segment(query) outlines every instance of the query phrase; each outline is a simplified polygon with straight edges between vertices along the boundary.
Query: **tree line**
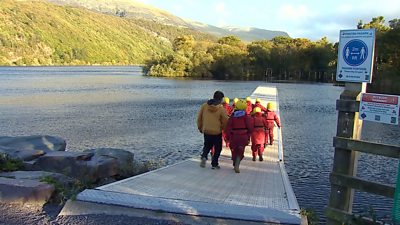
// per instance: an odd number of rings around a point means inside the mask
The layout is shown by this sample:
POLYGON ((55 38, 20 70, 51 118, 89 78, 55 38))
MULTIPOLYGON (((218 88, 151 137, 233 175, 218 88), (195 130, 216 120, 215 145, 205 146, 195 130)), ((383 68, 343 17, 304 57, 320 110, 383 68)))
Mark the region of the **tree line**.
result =
MULTIPOLYGON (((176 38, 173 42, 173 53, 167 55, 154 57, 146 62, 144 69, 147 75, 152 76, 209 78, 216 79, 257 80, 286 80, 301 81, 334 82, 336 74, 338 43, 330 43, 325 37, 317 41, 313 41, 303 38, 276 37, 271 40, 263 40, 246 43, 234 36, 223 37, 214 42, 202 40, 198 41, 188 34, 176 38)), ((400 39, 400 32, 399 19, 390 20, 387 26, 383 17, 378 17, 365 24, 359 20, 358 29, 376 28, 376 59, 374 71, 374 83, 371 88, 381 88, 399 80, 400 64, 399 55, 400 39)), ((388 92, 396 92, 400 89, 392 84, 388 92)))

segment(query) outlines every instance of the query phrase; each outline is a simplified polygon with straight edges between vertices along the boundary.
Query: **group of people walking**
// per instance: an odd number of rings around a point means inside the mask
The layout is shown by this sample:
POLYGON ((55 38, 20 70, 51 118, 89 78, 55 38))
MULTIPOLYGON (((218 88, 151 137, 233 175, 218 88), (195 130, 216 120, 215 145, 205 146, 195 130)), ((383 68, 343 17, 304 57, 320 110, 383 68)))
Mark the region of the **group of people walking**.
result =
POLYGON ((268 144, 272 145, 274 140, 273 131, 275 124, 279 127, 281 126, 280 121, 274 110, 275 106, 271 103, 268 103, 266 108, 261 104, 261 100, 257 98, 253 105, 251 98, 241 99, 235 98, 231 107, 229 98, 225 97, 221 91, 216 91, 212 99, 203 104, 198 112, 197 121, 198 131, 204 135, 204 145, 201 157, 200 167, 205 167, 210 151, 213 150, 211 163, 212 169, 220 169, 218 160, 222 149, 222 143, 225 142, 226 146, 230 148, 234 169, 236 173, 240 173, 240 163, 244 156, 245 147, 251 142, 252 160, 256 161, 258 155, 259 161, 263 161, 263 153, 265 148, 268 144))

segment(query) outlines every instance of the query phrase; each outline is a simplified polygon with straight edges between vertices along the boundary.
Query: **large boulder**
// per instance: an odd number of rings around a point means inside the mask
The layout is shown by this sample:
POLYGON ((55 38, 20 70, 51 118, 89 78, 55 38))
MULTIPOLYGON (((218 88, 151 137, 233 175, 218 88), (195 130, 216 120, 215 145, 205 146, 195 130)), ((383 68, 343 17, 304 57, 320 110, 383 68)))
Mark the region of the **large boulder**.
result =
POLYGON ((72 152, 66 151, 64 152, 50 152, 43 156, 31 162, 29 168, 33 170, 41 170, 54 172, 61 173, 74 178, 85 181, 94 182, 100 179, 114 176, 118 174, 118 163, 117 159, 108 156, 96 155, 92 152, 72 152))
POLYGON ((55 152, 50 152, 31 162, 30 163, 29 169, 34 170, 40 170, 59 173, 63 174, 67 176, 79 179, 85 179, 92 176, 93 172, 89 170, 86 162, 92 158, 93 154, 91 153, 76 152, 62 151, 53 151, 55 152))
POLYGON ((93 155, 99 158, 104 157, 106 157, 113 158, 117 160, 117 174, 123 177, 128 177, 133 175, 134 163, 134 154, 131 152, 122 149, 110 148, 99 148, 97 149, 92 149, 83 151, 85 152, 89 152, 95 154, 93 155))
POLYGON ((19 150, 40 150, 45 152, 54 151, 65 151, 66 147, 66 141, 59 137, 52 136, 46 135, 35 135, 31 136, 10 137, 0 136, 0 146, 12 149, 19 150))
POLYGON ((40 204, 42 205, 47 202, 50 198, 54 190, 54 186, 46 183, 40 182, 34 180, 20 179, 16 179, 0 177, 0 201, 8 203, 21 203, 40 204))

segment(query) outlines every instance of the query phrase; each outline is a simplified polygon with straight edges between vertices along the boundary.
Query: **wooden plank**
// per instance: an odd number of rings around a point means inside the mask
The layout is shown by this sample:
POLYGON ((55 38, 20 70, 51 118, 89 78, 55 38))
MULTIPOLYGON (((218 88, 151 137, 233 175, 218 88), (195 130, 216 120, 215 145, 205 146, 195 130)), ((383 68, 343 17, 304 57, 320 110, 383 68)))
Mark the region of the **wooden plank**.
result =
POLYGON ((363 179, 345 175, 341 174, 331 173, 330 178, 330 183, 338 185, 348 187, 366 192, 375 194, 387 197, 392 198, 394 197, 395 187, 388 185, 375 182, 368 181, 363 179))
POLYGON ((349 100, 343 100, 341 99, 336 101, 336 108, 338 111, 349 112, 357 112, 359 111, 359 107, 360 103, 359 101, 349 100))
POLYGON ((371 154, 380 155, 393 158, 399 158, 400 156, 400 146, 388 145, 370 142, 341 137, 334 137, 333 140, 333 146, 337 148, 341 148, 344 149, 357 151, 371 154))
MULTIPOLYGON (((358 119, 358 112, 349 112, 339 111, 338 115, 337 132, 337 136, 348 138, 359 139, 361 135, 362 121, 358 119)), ((358 151, 349 151, 345 149, 335 148, 332 172, 355 176, 357 169, 358 155, 358 151)), ((328 206, 334 208, 348 212, 352 211, 353 198, 354 194, 354 189, 338 185, 332 183, 328 206)), ((366 88, 366 83, 345 83, 345 89, 340 96, 340 100, 345 100, 356 101, 360 99, 360 94, 365 92, 366 88)), ((328 220, 327 224, 341 224, 333 220, 328 220)))
POLYGON ((344 211, 328 207, 325 211, 325 213, 326 217, 330 219, 338 222, 338 224, 359 224, 372 225, 383 224, 382 222, 374 221, 372 219, 355 215, 344 211))

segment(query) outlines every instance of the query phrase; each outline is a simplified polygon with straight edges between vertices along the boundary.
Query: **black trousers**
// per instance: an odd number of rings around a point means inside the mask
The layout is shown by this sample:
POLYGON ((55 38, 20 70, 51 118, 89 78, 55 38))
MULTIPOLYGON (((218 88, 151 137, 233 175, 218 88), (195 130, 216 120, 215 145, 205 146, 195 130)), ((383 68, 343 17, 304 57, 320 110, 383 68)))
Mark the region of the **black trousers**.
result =
POLYGON ((222 150, 222 134, 214 135, 212 135, 204 134, 204 143, 203 152, 201 156, 207 159, 209 153, 213 146, 215 151, 213 156, 212 159, 211 165, 213 166, 217 166, 219 165, 218 161, 220 154, 222 150))

